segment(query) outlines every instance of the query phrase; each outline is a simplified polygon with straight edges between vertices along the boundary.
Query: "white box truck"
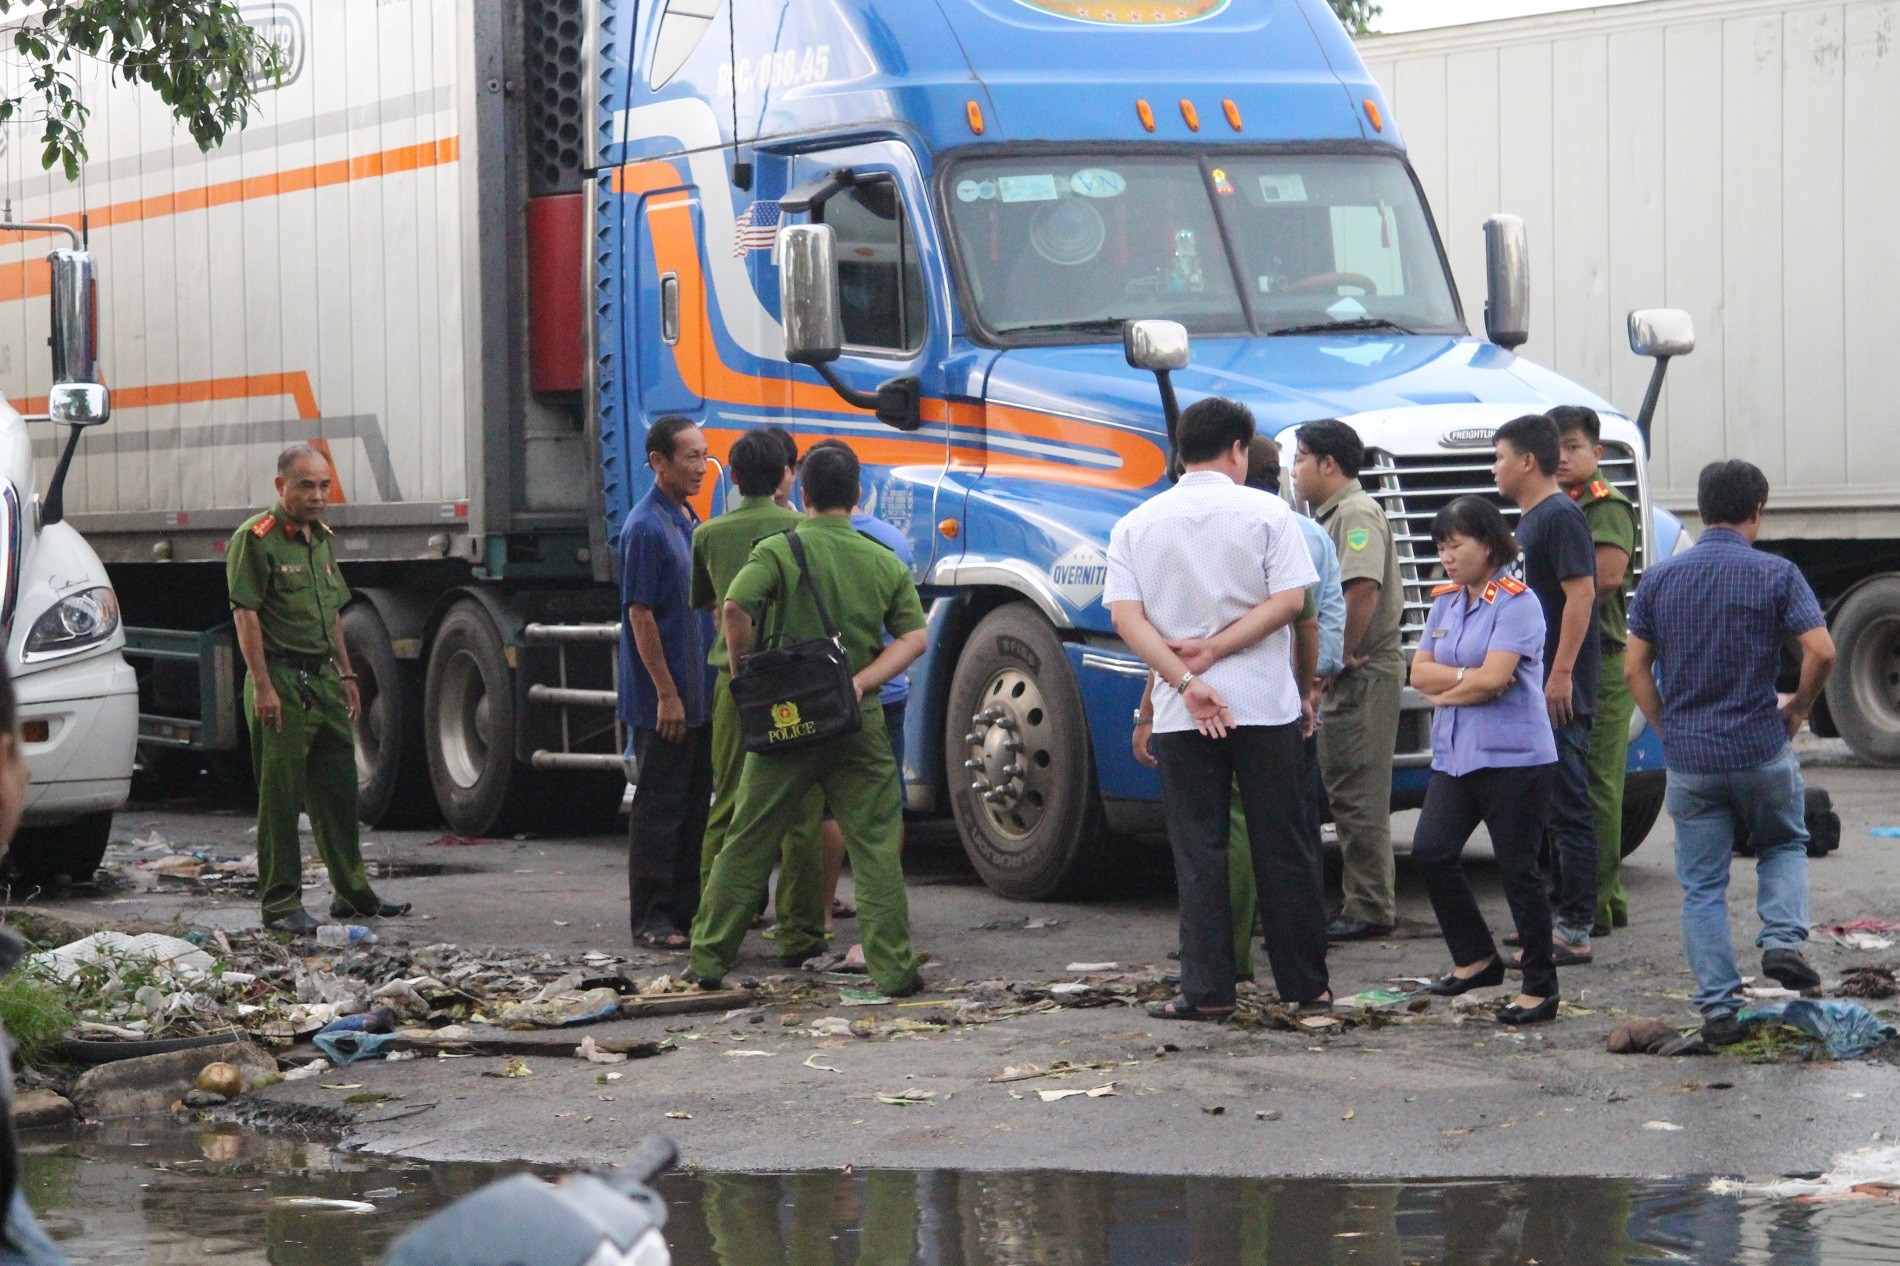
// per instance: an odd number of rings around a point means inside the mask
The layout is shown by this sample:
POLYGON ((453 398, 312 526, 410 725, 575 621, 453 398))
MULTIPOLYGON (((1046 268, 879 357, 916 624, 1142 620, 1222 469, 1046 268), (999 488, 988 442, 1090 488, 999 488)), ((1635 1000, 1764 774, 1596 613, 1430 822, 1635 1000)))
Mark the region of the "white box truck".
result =
MULTIPOLYGON (((1900 166, 1890 127, 1900 112, 1900 5, 1882 0, 1652 0, 1642 3, 1363 39, 1358 48, 1405 128, 1414 167, 1441 222, 1465 223, 1495 208, 1522 215, 1531 241, 1533 323, 1525 353, 1613 400, 1640 394, 1647 366, 1622 353, 1627 311, 1656 302, 1693 314, 1696 351, 1672 367, 1653 429, 1649 490, 1655 502, 1693 522, 1696 473, 1709 461, 1739 456, 1763 468, 1773 487, 1761 543, 1799 563, 1824 603, 1842 656, 1813 724, 1873 762, 1900 764, 1900 449, 1893 444, 1896 404, 1885 374, 1900 313, 1900 235, 1893 230, 1900 166)), ((1485 263, 1477 240, 1453 233, 1445 241, 1461 290, 1480 294, 1485 263)))

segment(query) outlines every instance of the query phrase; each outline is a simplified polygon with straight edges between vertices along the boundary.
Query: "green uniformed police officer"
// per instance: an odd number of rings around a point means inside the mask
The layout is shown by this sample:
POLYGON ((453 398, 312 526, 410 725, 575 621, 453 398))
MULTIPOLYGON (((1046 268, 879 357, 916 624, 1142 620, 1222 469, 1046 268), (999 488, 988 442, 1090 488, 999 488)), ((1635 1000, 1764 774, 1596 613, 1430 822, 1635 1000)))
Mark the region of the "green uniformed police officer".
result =
POLYGON ((1620 882, 1622 812, 1629 730, 1634 704, 1623 679, 1624 648, 1628 639, 1626 617, 1638 531, 1636 509, 1627 497, 1600 476, 1600 421, 1594 410, 1579 406, 1559 406, 1548 414, 1560 429, 1559 483, 1584 512, 1596 544, 1598 623, 1601 652, 1597 712, 1591 728, 1588 756, 1589 782, 1598 843, 1598 880, 1594 935, 1601 936, 1628 923, 1627 898, 1620 882))
MULTIPOLYGON (((909 937, 907 901, 901 865, 902 823, 899 778, 884 724, 878 689, 922 654, 928 643, 920 600, 908 571, 889 549, 853 528, 849 517, 859 498, 860 463, 848 448, 827 446, 807 454, 799 482, 809 517, 794 529, 806 551, 811 579, 841 633, 861 705, 862 727, 858 732, 779 754, 746 754, 731 826, 713 867, 693 929, 691 969, 702 988, 714 988, 733 966, 778 852, 784 823, 817 784, 843 829, 852 866, 868 974, 881 990, 896 997, 922 989, 909 937)), ((784 534, 762 540, 727 592, 723 605, 724 631, 732 662, 739 663, 753 644, 754 623, 771 608, 768 628, 781 631, 787 643, 827 636, 784 534)))
POLYGON ((244 695, 258 795, 257 841, 260 894, 266 927, 308 936, 319 923, 302 908, 298 814, 307 813, 335 895, 330 911, 332 918, 399 915, 411 907, 381 901, 368 885, 359 845, 355 754, 351 727, 361 704, 342 633, 340 612, 351 596, 334 559, 331 530, 321 521, 333 481, 328 456, 310 445, 295 445, 279 455, 275 484, 280 498, 272 509, 249 519, 232 535, 227 554, 227 581, 238 641, 248 672, 244 695))
MULTIPOLYGON (((690 601, 697 608, 718 611, 734 578, 743 569, 759 541, 797 526, 805 517, 775 500, 778 493, 789 493, 793 467, 777 435, 752 430, 735 441, 726 461, 742 498, 739 505, 698 527, 693 534, 690 601)), ((820 842, 822 798, 814 794, 813 801, 784 824, 776 898, 778 947, 783 965, 795 966, 824 950, 824 894, 820 842)), ((708 659, 718 671, 711 719, 714 793, 702 847, 700 890, 706 891, 715 859, 725 844, 736 803, 745 755, 736 705, 731 694, 728 660, 722 627, 716 634, 708 659)))

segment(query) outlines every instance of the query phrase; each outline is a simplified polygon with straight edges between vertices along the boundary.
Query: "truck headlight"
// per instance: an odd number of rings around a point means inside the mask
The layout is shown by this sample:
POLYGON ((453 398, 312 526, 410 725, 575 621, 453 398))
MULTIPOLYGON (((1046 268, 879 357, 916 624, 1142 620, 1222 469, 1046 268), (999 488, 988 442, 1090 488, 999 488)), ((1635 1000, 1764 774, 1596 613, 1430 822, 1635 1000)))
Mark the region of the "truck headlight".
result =
POLYGON ((24 649, 27 655, 50 655, 74 651, 109 639, 119 628, 120 614, 115 592, 110 587, 102 586, 70 594, 60 599, 38 618, 27 636, 24 649))

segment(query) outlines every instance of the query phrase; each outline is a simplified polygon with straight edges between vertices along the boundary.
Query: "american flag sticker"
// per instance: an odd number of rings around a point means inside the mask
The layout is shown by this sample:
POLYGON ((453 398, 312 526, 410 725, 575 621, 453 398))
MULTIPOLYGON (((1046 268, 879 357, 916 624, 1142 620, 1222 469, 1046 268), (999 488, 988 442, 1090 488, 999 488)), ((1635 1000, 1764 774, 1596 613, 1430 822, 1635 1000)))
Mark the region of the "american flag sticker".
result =
POLYGON ((738 258, 754 251, 771 249, 774 244, 781 215, 779 203, 771 200, 760 200, 754 202, 736 218, 733 257, 738 258))

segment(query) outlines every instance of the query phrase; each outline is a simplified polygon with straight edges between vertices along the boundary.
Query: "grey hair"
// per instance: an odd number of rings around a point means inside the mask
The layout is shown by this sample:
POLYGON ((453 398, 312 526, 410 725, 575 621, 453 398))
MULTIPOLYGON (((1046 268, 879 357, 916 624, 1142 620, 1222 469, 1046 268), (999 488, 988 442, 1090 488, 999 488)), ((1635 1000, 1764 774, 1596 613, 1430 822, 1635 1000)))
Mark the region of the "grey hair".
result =
POLYGON ((330 465, 330 458, 314 445, 307 443, 299 443, 284 449, 278 457, 276 467, 279 477, 285 476, 298 461, 308 457, 318 459, 327 469, 330 465))

